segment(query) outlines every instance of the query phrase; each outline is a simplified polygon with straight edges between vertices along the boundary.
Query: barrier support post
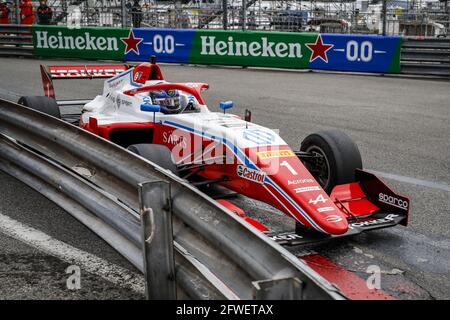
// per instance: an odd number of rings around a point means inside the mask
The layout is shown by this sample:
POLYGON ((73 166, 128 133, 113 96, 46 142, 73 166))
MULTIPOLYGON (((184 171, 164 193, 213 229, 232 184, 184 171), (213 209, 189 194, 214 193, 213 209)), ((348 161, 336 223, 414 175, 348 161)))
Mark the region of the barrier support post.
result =
POLYGON ((226 30, 228 29, 228 7, 227 0, 222 0, 223 19, 223 29, 226 30))
POLYGON ((170 183, 162 181, 146 182, 139 185, 139 191, 141 215, 144 268, 144 272, 146 280, 146 294, 148 299, 155 300, 173 300, 177 299, 174 260, 173 235, 170 183))

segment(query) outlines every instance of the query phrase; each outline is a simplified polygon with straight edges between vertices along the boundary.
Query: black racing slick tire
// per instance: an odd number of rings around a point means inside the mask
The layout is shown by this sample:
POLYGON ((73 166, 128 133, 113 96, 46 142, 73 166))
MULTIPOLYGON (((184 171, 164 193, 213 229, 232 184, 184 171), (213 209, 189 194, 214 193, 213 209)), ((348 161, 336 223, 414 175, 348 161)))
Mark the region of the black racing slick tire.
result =
POLYGON ((320 156, 304 162, 306 167, 321 185, 329 195, 336 185, 348 183, 355 181, 355 169, 362 169, 362 160, 359 150, 357 146, 348 135, 338 130, 327 130, 311 134, 302 141, 300 150, 320 156))
POLYGON ((173 174, 179 175, 177 167, 173 161, 172 162, 171 151, 166 146, 154 144, 136 144, 134 145, 130 145, 127 149, 132 152, 156 164, 165 169, 170 170, 173 174))
POLYGON ((18 101, 19 104, 55 117, 61 120, 61 116, 59 107, 57 104, 56 100, 45 96, 22 96, 18 101))

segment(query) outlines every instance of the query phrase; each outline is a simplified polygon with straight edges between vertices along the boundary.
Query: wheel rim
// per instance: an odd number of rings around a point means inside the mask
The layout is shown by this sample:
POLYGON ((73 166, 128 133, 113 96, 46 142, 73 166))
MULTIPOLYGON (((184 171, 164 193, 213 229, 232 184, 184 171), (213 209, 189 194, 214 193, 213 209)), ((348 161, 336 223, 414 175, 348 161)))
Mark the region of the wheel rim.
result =
POLYGON ((329 162, 324 151, 320 147, 316 146, 311 146, 305 151, 311 153, 315 155, 319 155, 321 157, 314 158, 312 159, 308 169, 322 187, 323 189, 327 188, 330 182, 330 169, 329 162))

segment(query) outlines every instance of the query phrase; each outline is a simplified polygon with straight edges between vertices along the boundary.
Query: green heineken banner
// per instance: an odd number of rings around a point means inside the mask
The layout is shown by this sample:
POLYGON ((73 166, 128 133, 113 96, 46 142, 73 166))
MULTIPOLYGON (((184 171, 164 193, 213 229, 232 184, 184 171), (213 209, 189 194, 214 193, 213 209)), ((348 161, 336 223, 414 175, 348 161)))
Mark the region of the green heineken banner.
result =
POLYGON ((103 28, 88 28, 84 27, 80 29, 55 26, 33 26, 33 33, 34 55, 46 57, 62 57, 92 59, 117 60, 123 60, 125 44, 121 39, 129 35, 129 29, 103 28))
POLYGON ((139 28, 135 29, 91 28, 70 29, 63 27, 49 27, 33 26, 34 52, 38 56, 135 61, 148 61, 153 54, 162 62, 207 64, 286 68, 365 72, 396 73, 400 72, 400 51, 403 38, 371 35, 301 33, 246 31, 225 31, 139 28))
POLYGON ((260 32, 248 32, 206 31, 201 32, 196 32, 192 45, 191 52, 189 59, 189 63, 217 64, 255 66, 289 68, 308 68, 308 64, 311 53, 306 47, 306 43, 314 43, 318 34, 305 33, 300 36, 296 33, 260 32))

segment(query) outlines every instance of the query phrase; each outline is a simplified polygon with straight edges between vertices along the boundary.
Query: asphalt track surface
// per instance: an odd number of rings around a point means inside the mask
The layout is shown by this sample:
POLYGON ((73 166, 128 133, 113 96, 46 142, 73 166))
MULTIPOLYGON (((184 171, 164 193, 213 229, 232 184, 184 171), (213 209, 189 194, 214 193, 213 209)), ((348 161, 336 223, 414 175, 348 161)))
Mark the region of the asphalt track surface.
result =
MULTIPOLYGON (((410 226, 376 231, 330 243, 293 250, 300 256, 316 252, 362 279, 368 279, 367 266, 374 265, 380 266, 382 290, 396 299, 450 299, 450 82, 441 80, 331 73, 172 65, 161 65, 166 80, 176 82, 208 82, 211 88, 204 95, 211 110, 216 110, 220 100, 233 100, 236 106, 233 112, 242 115, 246 108, 252 110, 254 122, 279 130, 282 137, 295 149, 307 134, 326 129, 340 129, 350 135, 359 146, 365 168, 376 172, 397 191, 411 197, 410 226)), ((49 237, 106 261, 120 269, 125 275, 118 280, 110 279, 87 263, 81 267, 81 290, 67 290, 65 269, 74 262, 27 242, 0 228, 0 298, 25 299, 33 298, 70 299, 84 298, 105 299, 141 299, 143 295, 141 288, 130 287, 127 280, 136 274, 136 270, 110 247, 60 208, 30 188, 0 171, 0 215, 45 233, 49 237)), ((53 61, 0 58, 0 96, 16 98, 20 95, 43 95, 38 64, 79 64, 83 61, 53 61)), ((102 80, 56 81, 57 98, 92 98, 102 90, 102 80)), ((254 201, 236 199, 252 216, 264 220, 279 220, 279 225, 289 225, 281 214, 254 201)))

